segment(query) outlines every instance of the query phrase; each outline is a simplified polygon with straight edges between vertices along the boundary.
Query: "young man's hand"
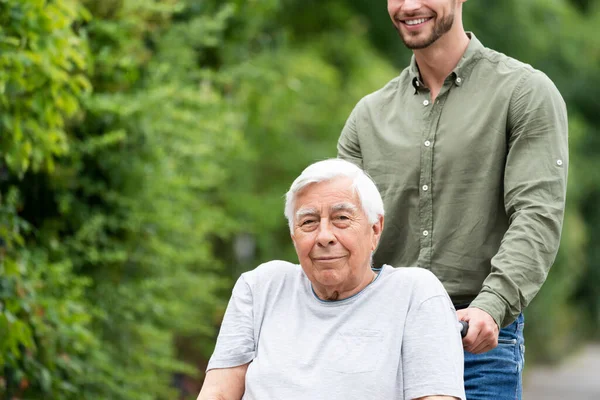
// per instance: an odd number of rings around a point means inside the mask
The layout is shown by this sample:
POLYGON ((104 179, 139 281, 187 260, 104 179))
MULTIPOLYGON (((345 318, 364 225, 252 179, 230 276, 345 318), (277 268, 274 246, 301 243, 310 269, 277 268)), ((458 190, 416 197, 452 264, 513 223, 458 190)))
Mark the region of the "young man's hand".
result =
POLYGON ((469 327, 467 335, 463 339, 463 348, 467 351, 474 354, 480 354, 493 349, 498 345, 499 327, 491 316, 483 310, 476 308, 468 308, 457 311, 458 319, 469 323, 469 327))

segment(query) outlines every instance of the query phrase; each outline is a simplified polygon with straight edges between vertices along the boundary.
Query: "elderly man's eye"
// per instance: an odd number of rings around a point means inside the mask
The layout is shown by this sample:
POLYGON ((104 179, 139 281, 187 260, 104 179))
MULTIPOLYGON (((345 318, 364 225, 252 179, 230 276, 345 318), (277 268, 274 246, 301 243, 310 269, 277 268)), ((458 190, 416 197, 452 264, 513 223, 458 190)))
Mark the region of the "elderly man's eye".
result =
POLYGON ((306 220, 301 222, 301 226, 304 226, 312 224, 316 222, 316 220, 306 220))

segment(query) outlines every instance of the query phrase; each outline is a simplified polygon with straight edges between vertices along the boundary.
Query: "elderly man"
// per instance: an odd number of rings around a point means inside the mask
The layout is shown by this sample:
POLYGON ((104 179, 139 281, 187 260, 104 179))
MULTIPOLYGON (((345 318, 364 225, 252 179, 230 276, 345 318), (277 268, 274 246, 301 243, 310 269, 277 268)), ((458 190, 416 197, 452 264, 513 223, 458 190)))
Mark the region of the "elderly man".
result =
POLYGON ((311 165, 294 181, 286 197, 285 212, 300 265, 282 261, 272 261, 242 275, 235 285, 198 400, 283 399, 288 400, 325 399, 329 400, 366 399, 465 399, 463 384, 463 354, 455 311, 442 285, 432 273, 420 268, 395 269, 385 264, 381 269, 371 269, 371 256, 378 244, 384 223, 382 198, 372 180, 358 167, 344 160, 326 160, 311 165))

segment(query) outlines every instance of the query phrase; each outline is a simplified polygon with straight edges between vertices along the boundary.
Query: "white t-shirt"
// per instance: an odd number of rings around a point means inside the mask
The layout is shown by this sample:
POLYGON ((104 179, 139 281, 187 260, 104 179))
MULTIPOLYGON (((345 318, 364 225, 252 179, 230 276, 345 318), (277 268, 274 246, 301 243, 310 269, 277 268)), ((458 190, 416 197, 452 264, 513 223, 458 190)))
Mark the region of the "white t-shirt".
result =
POLYGON ((385 265, 374 282, 352 297, 337 301, 323 301, 316 296, 309 281, 300 266, 282 261, 272 261, 241 275, 235 286, 220 331, 215 350, 206 369, 235 367, 250 362, 246 375, 244 400, 338 400, 365 399, 406 400, 431 395, 446 395, 465 399, 463 380, 463 351, 455 310, 443 286, 433 274, 422 268, 395 268, 385 265))

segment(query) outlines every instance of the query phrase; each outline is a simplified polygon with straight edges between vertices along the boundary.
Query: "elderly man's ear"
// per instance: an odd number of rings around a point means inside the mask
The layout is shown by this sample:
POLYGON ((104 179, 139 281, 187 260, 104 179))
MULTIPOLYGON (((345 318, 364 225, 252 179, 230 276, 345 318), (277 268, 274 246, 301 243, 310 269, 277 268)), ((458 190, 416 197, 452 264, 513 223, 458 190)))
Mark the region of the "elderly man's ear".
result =
POLYGON ((380 216, 378 222, 377 222, 372 226, 373 232, 373 238, 372 251, 375 251, 379 243, 383 229, 384 225, 384 216, 380 216))

